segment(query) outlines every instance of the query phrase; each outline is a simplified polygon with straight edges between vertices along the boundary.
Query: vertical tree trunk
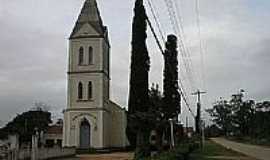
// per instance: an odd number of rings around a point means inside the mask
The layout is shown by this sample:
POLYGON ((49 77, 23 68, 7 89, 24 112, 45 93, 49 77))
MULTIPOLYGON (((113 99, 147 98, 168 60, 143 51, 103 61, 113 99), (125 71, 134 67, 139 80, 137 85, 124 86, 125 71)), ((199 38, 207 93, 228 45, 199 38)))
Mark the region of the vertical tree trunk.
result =
POLYGON ((151 132, 148 132, 142 129, 139 129, 137 133, 137 141, 135 153, 135 159, 137 160, 141 160, 145 158, 150 156, 150 149, 149 145, 150 147, 149 140, 150 135, 149 133, 151 132))

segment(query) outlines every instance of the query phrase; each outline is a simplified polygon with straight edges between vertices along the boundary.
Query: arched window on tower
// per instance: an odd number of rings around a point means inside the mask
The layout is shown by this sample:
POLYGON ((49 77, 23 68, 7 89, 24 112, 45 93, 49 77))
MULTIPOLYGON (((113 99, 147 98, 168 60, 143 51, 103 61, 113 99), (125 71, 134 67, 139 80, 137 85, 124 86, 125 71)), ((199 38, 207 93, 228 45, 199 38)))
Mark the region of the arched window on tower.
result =
POLYGON ((80 47, 79 52, 79 65, 82 65, 84 60, 84 51, 83 47, 80 47))
POLYGON ((90 45, 89 50, 89 64, 93 64, 93 49, 90 45))
POLYGON ((90 101, 93 97, 93 90, 92 92, 93 88, 92 83, 93 82, 89 81, 88 86, 88 98, 90 101))
POLYGON ((79 100, 83 99, 83 84, 80 82, 79 81, 78 88, 78 98, 79 100))

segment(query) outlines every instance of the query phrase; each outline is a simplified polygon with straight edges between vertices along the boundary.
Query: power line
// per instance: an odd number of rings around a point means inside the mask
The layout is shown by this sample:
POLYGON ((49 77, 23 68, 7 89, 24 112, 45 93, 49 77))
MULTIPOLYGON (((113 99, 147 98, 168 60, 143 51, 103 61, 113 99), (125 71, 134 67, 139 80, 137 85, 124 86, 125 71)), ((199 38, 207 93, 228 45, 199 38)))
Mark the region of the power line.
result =
POLYGON ((203 46, 201 34, 201 30, 200 17, 199 1, 197 0, 195 0, 195 4, 196 16, 197 27, 198 31, 199 43, 199 49, 201 60, 201 67, 202 73, 201 71, 202 81, 203 82, 202 86, 205 87, 205 81, 204 66, 204 59, 203 46))
MULTIPOLYGON (((179 79, 180 86, 181 86, 179 89, 179 83, 177 89, 178 89, 184 101, 190 112, 193 117, 195 117, 195 115, 191 109, 191 108, 187 100, 186 95, 183 90, 183 85, 181 81, 179 79)), ((164 54, 164 52, 161 46, 161 44, 158 38, 152 25, 151 22, 147 16, 146 19, 148 23, 152 33, 154 36, 156 42, 162 54, 163 56, 164 54)), ((172 70, 173 69, 169 68, 169 71, 172 72, 172 70)))
MULTIPOLYGON (((184 86, 181 80, 179 78, 178 85, 178 89, 184 101, 186 106, 189 110, 192 116, 195 117, 195 115, 191 109, 187 98, 187 94, 185 92, 184 86)), ((151 30, 151 31, 154 36, 156 42, 162 54, 163 55, 164 55, 164 51, 163 50, 160 42, 157 35, 149 18, 147 16, 147 21, 151 30)), ((175 12, 170 12, 168 9, 169 15, 170 13, 171 22, 173 27, 176 32, 176 33, 180 33, 180 28, 179 30, 178 22, 175 18, 175 12), (176 20, 173 20, 174 19, 176 20)), ((154 9, 151 3, 153 1, 148 0, 148 3, 150 8, 153 15, 155 15, 154 9)), ((169 0, 165 0, 169 2, 168 3, 170 8, 173 8, 173 3, 169 0)), ((185 54, 185 52, 183 48, 181 48, 185 46, 184 45, 180 45, 180 47, 182 50, 181 54, 182 53, 185 54)), ((157 16, 154 16, 154 19, 156 22, 156 24, 159 24, 158 22, 158 18, 155 18, 157 16)), ((181 34, 179 34, 180 39, 180 43, 183 44, 183 42, 181 38, 181 34)), ((188 70, 190 69, 188 65, 185 63, 187 71, 188 70)), ((158 27, 161 34, 162 36, 162 32, 160 27, 158 27)), ((172 72, 171 68, 170 70, 169 68, 170 72, 172 72)), ((160 25, 156 25, 158 26, 160 25)), ((164 41, 165 43, 165 40, 164 41)), ((187 72, 188 74, 188 71, 187 72)))
MULTIPOLYGON (((173 5, 174 6, 176 7, 178 5, 174 5, 172 1, 170 0, 164 0, 166 4, 167 8, 167 9, 171 23, 172 26, 174 31, 178 36, 180 41, 179 46, 182 55, 182 59, 185 69, 187 70, 185 70, 190 83, 189 83, 191 87, 192 88, 194 89, 195 88, 193 84, 194 84, 195 80, 194 82, 193 76, 194 74, 192 69, 192 62, 190 59, 190 55, 188 51, 188 49, 186 49, 185 44, 182 37, 181 29, 183 33, 183 29, 180 28, 183 28, 182 24, 179 25, 179 23, 176 17, 176 13, 178 15, 180 15, 180 14, 175 12, 173 5)), ((181 19, 181 17, 179 16, 180 21, 181 19)))
MULTIPOLYGON (((189 64, 191 69, 190 70, 191 74, 190 72, 191 76, 190 80, 191 82, 191 88, 194 89, 195 89, 194 83, 195 85, 194 78, 193 80, 192 76, 196 76, 195 70, 193 70, 193 66, 192 61, 190 57, 191 57, 190 51, 188 47, 185 47, 185 39, 186 41, 185 31, 183 25, 184 21, 183 23, 182 13, 181 15, 181 10, 180 10, 178 1, 174 1, 175 3, 176 13, 178 20, 179 18, 180 24, 180 33, 182 36, 184 48, 185 48, 188 60, 190 64, 189 64)), ((179 2, 181 2, 180 0, 179 2)))
MULTIPOLYGON (((166 4, 168 13, 169 15, 170 21, 173 29, 176 34, 178 35, 180 43, 179 42, 179 47, 182 55, 182 59, 184 66, 186 70, 185 70, 190 83, 191 88, 196 88, 193 86, 194 82, 193 77, 193 73, 191 67, 189 67, 193 65, 190 65, 191 61, 190 58, 190 54, 187 54, 187 50, 185 46, 184 41, 182 39, 181 30, 179 26, 179 23, 176 17, 176 13, 174 9, 174 5, 175 6, 171 0, 164 0, 166 4)), ((185 94, 185 90, 183 86, 182 89, 183 94, 185 94)))
POLYGON ((157 12, 154 11, 156 10, 153 4, 152 0, 148 0, 148 4, 149 6, 154 19, 160 35, 162 39, 163 43, 165 43, 165 40, 164 35, 161 28, 161 25, 158 20, 159 18, 157 17, 159 17, 157 12))
MULTIPOLYGON (((204 56, 205 52, 201 34, 201 24, 200 13, 200 9, 199 0, 195 0, 195 8, 197 20, 198 35, 199 39, 200 56, 201 58, 201 72, 202 82, 202 86, 205 90, 206 88, 206 81, 205 77, 206 79, 205 70, 205 61, 204 56)), ((206 98, 206 100, 209 105, 209 98, 207 93, 206 98)))
POLYGON ((147 16, 146 15, 146 19, 148 23, 152 33, 154 36, 154 38, 162 54, 163 56, 164 54, 164 50, 163 52, 162 46, 159 40, 158 39, 157 34, 156 34, 151 22, 147 16))
MULTIPOLYGON (((192 110, 190 106, 187 101, 186 96, 187 95, 184 95, 183 91, 179 88, 178 88, 180 92, 180 94, 181 94, 184 101, 186 105, 186 106, 193 117, 195 118, 195 115, 192 110)), ((182 85, 181 82, 180 85, 182 85)), ((183 88, 183 87, 182 86, 182 88, 183 88)))

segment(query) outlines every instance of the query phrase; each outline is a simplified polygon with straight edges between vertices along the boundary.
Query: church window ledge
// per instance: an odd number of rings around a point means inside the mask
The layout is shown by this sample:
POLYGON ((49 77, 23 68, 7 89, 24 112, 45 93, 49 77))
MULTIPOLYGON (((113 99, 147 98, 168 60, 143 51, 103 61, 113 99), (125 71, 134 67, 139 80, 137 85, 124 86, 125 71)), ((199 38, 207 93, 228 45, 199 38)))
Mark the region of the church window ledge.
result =
POLYGON ((95 100, 91 99, 78 99, 77 102, 93 102, 95 100))
POLYGON ((78 64, 78 66, 86 67, 89 66, 93 66, 95 64, 91 63, 93 64, 78 64))
POLYGON ((90 65, 84 64, 77 64, 80 66, 88 66, 90 65))

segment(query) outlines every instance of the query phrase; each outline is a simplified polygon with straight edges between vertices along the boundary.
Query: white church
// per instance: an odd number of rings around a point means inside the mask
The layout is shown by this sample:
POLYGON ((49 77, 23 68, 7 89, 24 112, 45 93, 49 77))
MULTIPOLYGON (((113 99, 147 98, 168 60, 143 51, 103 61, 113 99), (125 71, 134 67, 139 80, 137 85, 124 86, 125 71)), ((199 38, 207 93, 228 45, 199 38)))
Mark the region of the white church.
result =
POLYGON ((87 149, 92 148, 96 149, 121 148, 128 146, 128 141, 125 132, 127 123, 126 110, 110 100, 110 44, 108 36, 108 29, 104 26, 98 9, 96 0, 86 0, 73 30, 69 39, 68 79, 67 108, 64 112, 63 141, 63 147, 75 147, 81 149, 87 149))

